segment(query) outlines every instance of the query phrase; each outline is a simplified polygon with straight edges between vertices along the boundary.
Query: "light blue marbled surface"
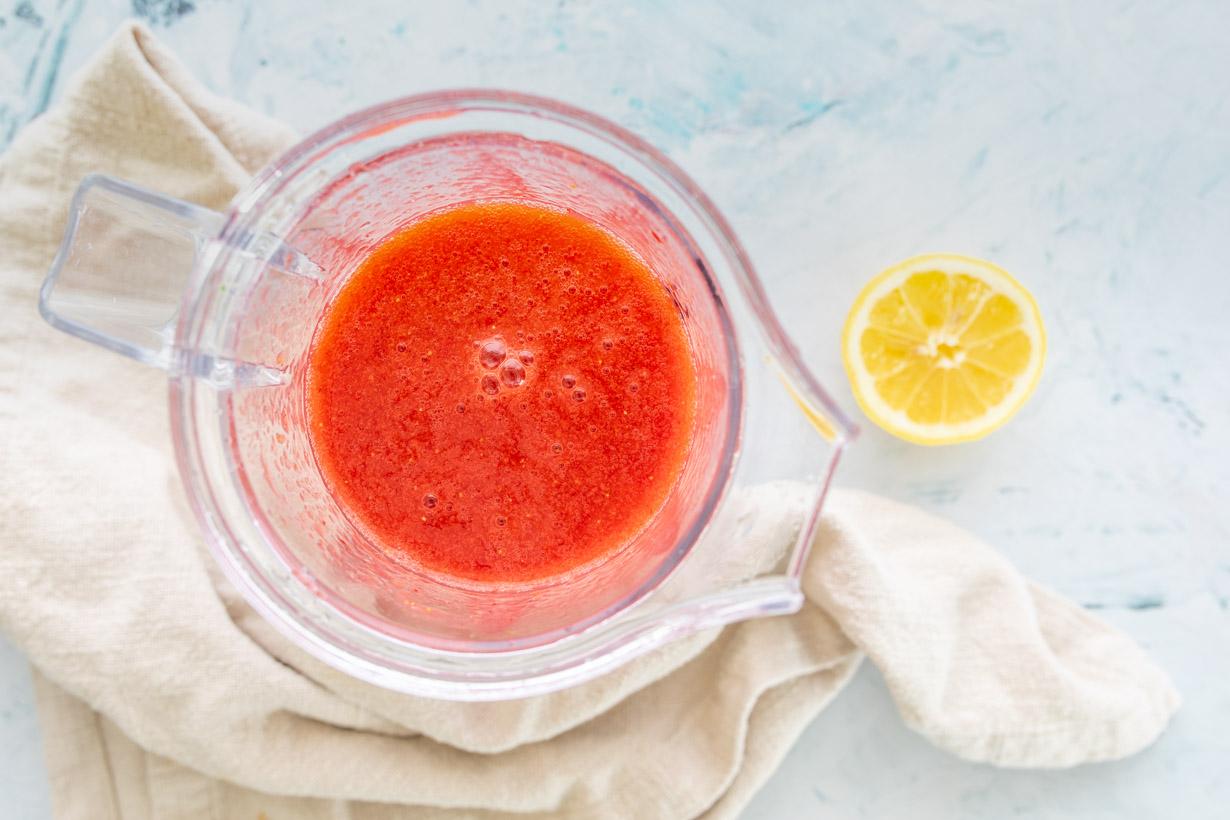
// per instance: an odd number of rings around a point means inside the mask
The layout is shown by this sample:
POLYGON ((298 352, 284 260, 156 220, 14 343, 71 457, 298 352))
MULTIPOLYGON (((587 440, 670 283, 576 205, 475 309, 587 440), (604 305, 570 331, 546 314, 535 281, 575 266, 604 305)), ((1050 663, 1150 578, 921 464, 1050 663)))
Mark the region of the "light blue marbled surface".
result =
MULTIPOLYGON (((1015 422, 982 443, 940 450, 912 447, 869 428, 842 466, 839 480, 932 509, 984 535, 1034 578, 1078 600, 1137 637, 1172 673, 1187 702, 1162 741, 1132 760, 1055 773, 1008 772, 956 762, 902 727, 877 674, 869 667, 806 734, 747 813, 747 818, 1230 817, 1230 228, 1230 4, 1224 1, 989 4, 968 2, 716 3, 336 3, 320 0, 0 3, 0 140, 62 92, 68 77, 134 8, 146 8, 157 32, 211 88, 306 130, 382 98, 446 86, 500 86, 554 96, 609 116, 662 146, 709 191, 742 236, 786 325, 837 398, 852 407, 837 355, 840 321, 862 281, 891 262, 924 250, 952 250, 993 258, 1025 280, 1041 303, 1050 333, 1050 359, 1040 390, 1015 422)), ((39 818, 49 814, 25 659, 0 641, 0 817, 39 818)))

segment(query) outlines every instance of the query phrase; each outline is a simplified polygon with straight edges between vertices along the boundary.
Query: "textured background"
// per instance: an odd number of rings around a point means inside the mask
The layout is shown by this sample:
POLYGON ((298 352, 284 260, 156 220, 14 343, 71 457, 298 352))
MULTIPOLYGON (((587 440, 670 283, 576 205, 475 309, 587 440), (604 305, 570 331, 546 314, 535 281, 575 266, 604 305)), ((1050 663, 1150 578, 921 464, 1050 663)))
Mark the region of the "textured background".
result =
MULTIPOLYGON (((1050 359, 1039 391, 1015 422, 981 443, 939 450, 912 447, 869 428, 844 463, 839 480, 929 508, 987 537, 1032 577, 1074 598, 1138 637, 1171 672, 1187 702, 1163 740, 1133 760, 1055 773, 1005 772, 952 760, 902 727, 878 675, 871 667, 809 730, 747 813, 748 818, 1226 817, 1230 801, 1230 196, 1230 1, 990 3, 945 0, 806 3, 763 2, 334 2, 330 0, 0 1, 0 147, 62 92, 67 79, 126 16, 143 17, 209 87, 307 130, 377 99, 446 86, 500 86, 554 96, 611 117, 666 149, 722 206, 755 259, 783 320, 839 401, 853 407, 837 356, 840 321, 860 284, 881 268, 916 251, 949 250, 992 258, 1019 276, 1038 296, 1050 332, 1050 359)), ((0 816, 38 820, 49 813, 25 660, 0 637, 0 816)))

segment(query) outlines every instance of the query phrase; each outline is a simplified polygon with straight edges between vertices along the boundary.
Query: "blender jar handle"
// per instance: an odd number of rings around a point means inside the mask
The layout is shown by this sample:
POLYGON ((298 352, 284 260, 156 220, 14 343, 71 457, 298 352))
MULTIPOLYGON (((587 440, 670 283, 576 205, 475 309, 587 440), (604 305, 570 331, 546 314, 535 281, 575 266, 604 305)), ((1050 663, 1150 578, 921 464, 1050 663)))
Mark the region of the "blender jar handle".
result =
POLYGON ((40 292, 39 309, 45 320, 55 328, 147 364, 174 371, 178 366, 173 342, 177 315, 197 259, 208 243, 219 235, 225 219, 220 213, 167 197, 114 178, 96 174, 84 178, 71 202, 65 235, 40 292))

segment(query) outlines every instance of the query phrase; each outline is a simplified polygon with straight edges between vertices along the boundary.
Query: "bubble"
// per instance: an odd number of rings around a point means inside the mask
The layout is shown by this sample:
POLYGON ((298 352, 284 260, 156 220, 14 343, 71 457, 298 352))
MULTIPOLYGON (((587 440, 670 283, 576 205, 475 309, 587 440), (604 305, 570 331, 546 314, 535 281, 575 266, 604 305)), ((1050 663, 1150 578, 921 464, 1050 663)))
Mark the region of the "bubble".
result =
POLYGON ((463 415, 466 411, 466 407, 464 403, 459 403, 456 407, 456 412, 463 415))
POLYGON ((602 343, 602 347, 606 350, 611 350, 614 346, 614 341, 611 339, 604 339, 602 343))
POLYGON ((562 383, 565 388, 571 388, 575 386, 577 380, 575 376, 569 375, 564 375, 561 380, 562 383))
POLYGON ((628 385, 628 389, 630 393, 636 393, 639 389, 639 385, 635 382, 633 382, 628 385))
POLYGON ((553 397, 554 391, 550 389, 545 389, 543 392, 543 397, 549 399, 553 397))
POLYGON ((436 496, 432 494, 426 494, 423 499, 423 504, 425 508, 432 509, 438 505, 438 500, 436 496))
POLYGON ((508 268, 510 265, 510 260, 506 257, 500 257, 499 263, 502 268, 508 268))
POLYGON ((604 366, 600 369, 603 375, 610 375, 611 371, 611 366, 604 366))
POLYGON ((521 363, 528 366, 534 364, 534 354, 531 350, 523 349, 518 354, 518 358, 520 359, 521 363))
POLYGON ((552 443, 550 448, 552 453, 556 454, 560 454, 563 449, 562 443, 556 442, 552 443))
POLYGON ((507 522, 506 517, 502 516, 496 517, 496 524, 501 527, 505 526, 507 522))
POLYGON ((624 314, 628 314, 630 311, 630 307, 626 305, 622 306, 621 307, 621 312, 624 314))
POLYGON ((496 395, 499 391, 499 383, 495 376, 488 374, 483 376, 480 383, 483 392, 489 395, 496 395))
POLYGON ((515 358, 510 358, 503 363, 500 368, 500 377, 504 384, 510 387, 517 387, 523 384, 526 378, 526 371, 521 361, 515 358))
POLYGON ((597 426, 595 425, 589 425, 588 429, 589 433, 593 434, 597 432, 597 426))
POLYGON ((586 390, 578 388, 573 391, 572 396, 575 401, 579 402, 583 402, 586 397, 586 390))
POLYGON ((480 362, 482 366, 488 369, 493 369, 499 366, 505 359, 507 355, 506 347, 503 341, 497 338, 493 338, 480 343, 480 362))
POLYGON ((574 285, 567 287, 567 291, 569 294, 573 294, 577 293, 577 287, 574 285))
POLYGON ((398 341, 395 346, 396 351, 399 353, 403 353, 407 351, 408 347, 407 343, 404 341, 398 341))

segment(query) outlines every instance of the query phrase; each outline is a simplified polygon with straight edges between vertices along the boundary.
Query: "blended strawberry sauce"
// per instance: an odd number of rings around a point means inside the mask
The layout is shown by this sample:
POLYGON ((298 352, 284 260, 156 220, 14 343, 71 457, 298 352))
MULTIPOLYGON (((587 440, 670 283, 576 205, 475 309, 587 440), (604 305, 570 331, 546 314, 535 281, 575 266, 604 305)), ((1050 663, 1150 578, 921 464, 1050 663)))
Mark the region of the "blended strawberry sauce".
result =
POLYGON ((379 246, 342 287, 317 330, 308 370, 309 427, 316 457, 333 494, 372 537, 434 571, 481 581, 522 581, 555 575, 615 551, 657 514, 680 473, 694 429, 696 374, 680 313, 664 287, 643 262, 602 228, 576 216, 525 204, 492 203, 461 206, 414 223, 379 246))

